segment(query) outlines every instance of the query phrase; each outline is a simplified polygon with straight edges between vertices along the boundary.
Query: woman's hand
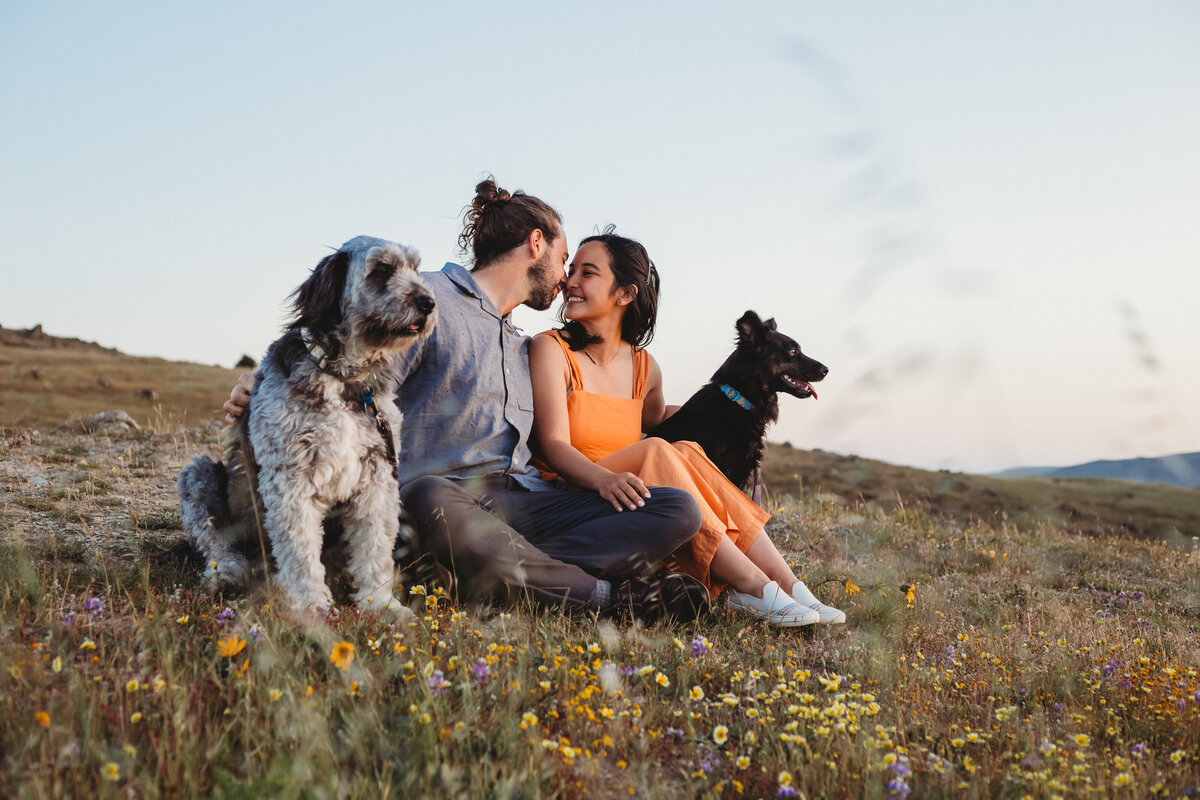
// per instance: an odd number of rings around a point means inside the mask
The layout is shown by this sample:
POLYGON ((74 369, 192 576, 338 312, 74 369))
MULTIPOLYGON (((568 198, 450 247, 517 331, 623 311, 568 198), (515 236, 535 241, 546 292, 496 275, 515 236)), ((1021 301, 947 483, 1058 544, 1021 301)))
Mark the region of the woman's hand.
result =
POLYGON ((231 392, 230 397, 223 405, 226 415, 225 419, 227 423, 232 424, 244 413, 250 402, 250 394, 255 382, 253 373, 243 373, 239 377, 231 392))
POLYGON ((596 489, 603 498, 610 502, 617 511, 621 511, 625 509, 634 510, 645 505, 644 500, 651 496, 645 485, 639 477, 631 472, 615 473, 609 472, 607 476, 601 480, 596 489))

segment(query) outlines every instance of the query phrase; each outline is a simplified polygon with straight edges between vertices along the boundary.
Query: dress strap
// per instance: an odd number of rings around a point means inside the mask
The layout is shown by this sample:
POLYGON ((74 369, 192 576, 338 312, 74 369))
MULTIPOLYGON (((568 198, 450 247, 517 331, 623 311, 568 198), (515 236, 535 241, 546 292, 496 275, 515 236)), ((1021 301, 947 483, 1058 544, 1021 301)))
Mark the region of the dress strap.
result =
POLYGON ((642 348, 635 348, 632 351, 634 374, 633 399, 642 399, 644 395, 649 374, 651 360, 648 353, 642 348))
POLYGON ((557 330, 547 331, 559 344, 564 353, 569 367, 570 377, 570 383, 567 390, 573 390, 584 391, 582 376, 578 362, 575 357, 575 353, 571 350, 568 344, 557 330))

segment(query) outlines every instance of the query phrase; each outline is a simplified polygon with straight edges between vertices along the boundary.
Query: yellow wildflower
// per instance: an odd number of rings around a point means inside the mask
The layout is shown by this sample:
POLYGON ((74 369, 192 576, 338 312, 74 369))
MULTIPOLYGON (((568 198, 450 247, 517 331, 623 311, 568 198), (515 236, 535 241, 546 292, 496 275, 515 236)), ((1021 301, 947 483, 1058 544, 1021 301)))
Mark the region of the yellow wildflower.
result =
POLYGON ((346 641, 341 641, 333 646, 330 657, 330 661, 343 671, 348 670, 354 659, 354 645, 346 641))
POLYGON ((133 679, 128 681, 125 688, 127 692, 133 692, 137 691, 139 687, 139 683, 137 679, 133 679))
POLYGON ((915 584, 910 584, 904 587, 906 594, 906 599, 908 603, 914 602, 915 594, 915 584))
POLYGON ((847 578, 842 582, 847 596, 852 596, 861 590, 861 588, 853 583, 852 580, 847 578))
POLYGON ((780 786, 787 787, 792 785, 793 781, 791 774, 787 771, 781 771, 779 774, 777 779, 780 786))
POLYGON ((62 668, 62 660, 60 656, 56 656, 52 662, 52 670, 56 673, 60 672, 62 668))
POLYGON ((1073 737, 1076 744, 1082 747, 1087 747, 1090 743, 1090 737, 1085 734, 1079 734, 1073 737))
POLYGON ((726 726, 722 725, 719 725, 714 728, 712 736, 714 740, 717 744, 722 745, 728 740, 728 730, 726 726))
POLYGON ((738 769, 745 769, 751 764, 749 757, 742 755, 737 758, 735 764, 738 769))
POLYGON ((218 653, 221 657, 232 658, 242 651, 246 645, 246 640, 240 638, 235 634, 230 634, 229 636, 218 641, 218 653))
POLYGON ((663 672, 658 672, 655 677, 655 682, 662 687, 666 687, 670 685, 669 679, 663 672))
POLYGON ((269 693, 269 698, 273 701, 279 700, 282 696, 282 691, 278 689, 272 689, 269 693))
POLYGON ((38 725, 44 728, 49 729, 51 720, 48 713, 44 711, 40 711, 35 714, 35 719, 38 725))
POLYGON ((704 692, 702 688, 698 686, 695 686, 691 689, 690 696, 692 700, 699 701, 704 699, 704 692))
POLYGON ((1179 764, 1186 756, 1185 752, 1181 749, 1175 751, 1170 754, 1170 758, 1172 762, 1179 764))
POLYGON ((141 712, 134 712, 129 719, 132 724, 137 724, 142 720, 143 716, 141 712))
POLYGON ((107 762, 102 769, 102 775, 106 780, 113 781, 119 780, 120 776, 119 766, 114 762, 107 762))

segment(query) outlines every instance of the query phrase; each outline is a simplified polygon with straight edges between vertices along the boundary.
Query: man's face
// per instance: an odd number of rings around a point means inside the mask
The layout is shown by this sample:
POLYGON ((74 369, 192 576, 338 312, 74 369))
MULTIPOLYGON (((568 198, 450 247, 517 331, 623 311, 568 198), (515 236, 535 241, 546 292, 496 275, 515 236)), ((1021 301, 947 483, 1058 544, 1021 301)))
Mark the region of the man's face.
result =
POLYGON ((537 310, 546 310, 551 306, 561 288, 565 273, 564 266, 568 257, 565 235, 560 230, 556 237, 543 254, 529 269, 530 294, 523 304, 537 310))

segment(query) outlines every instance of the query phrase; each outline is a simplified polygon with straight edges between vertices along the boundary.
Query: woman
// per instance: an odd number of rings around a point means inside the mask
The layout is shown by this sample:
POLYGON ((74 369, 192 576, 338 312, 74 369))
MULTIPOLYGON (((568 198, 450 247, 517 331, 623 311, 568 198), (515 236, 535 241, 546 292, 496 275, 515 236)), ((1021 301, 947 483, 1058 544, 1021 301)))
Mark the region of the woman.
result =
POLYGON ((562 329, 537 335, 529 347, 535 411, 533 432, 548 478, 560 477, 574 486, 597 491, 618 509, 636 510, 649 495, 646 484, 673 486, 688 490, 699 503, 703 516, 702 528, 690 544, 675 553, 676 568, 703 580, 713 598, 729 585, 727 605, 782 627, 845 622, 845 613, 821 603, 792 572, 762 528, 769 515, 729 482, 695 444, 640 437, 678 408, 664 405, 661 368, 642 347, 652 339, 657 313, 658 275, 644 248, 635 241, 613 234, 610 229, 583 240, 572 261, 563 287, 562 329))

